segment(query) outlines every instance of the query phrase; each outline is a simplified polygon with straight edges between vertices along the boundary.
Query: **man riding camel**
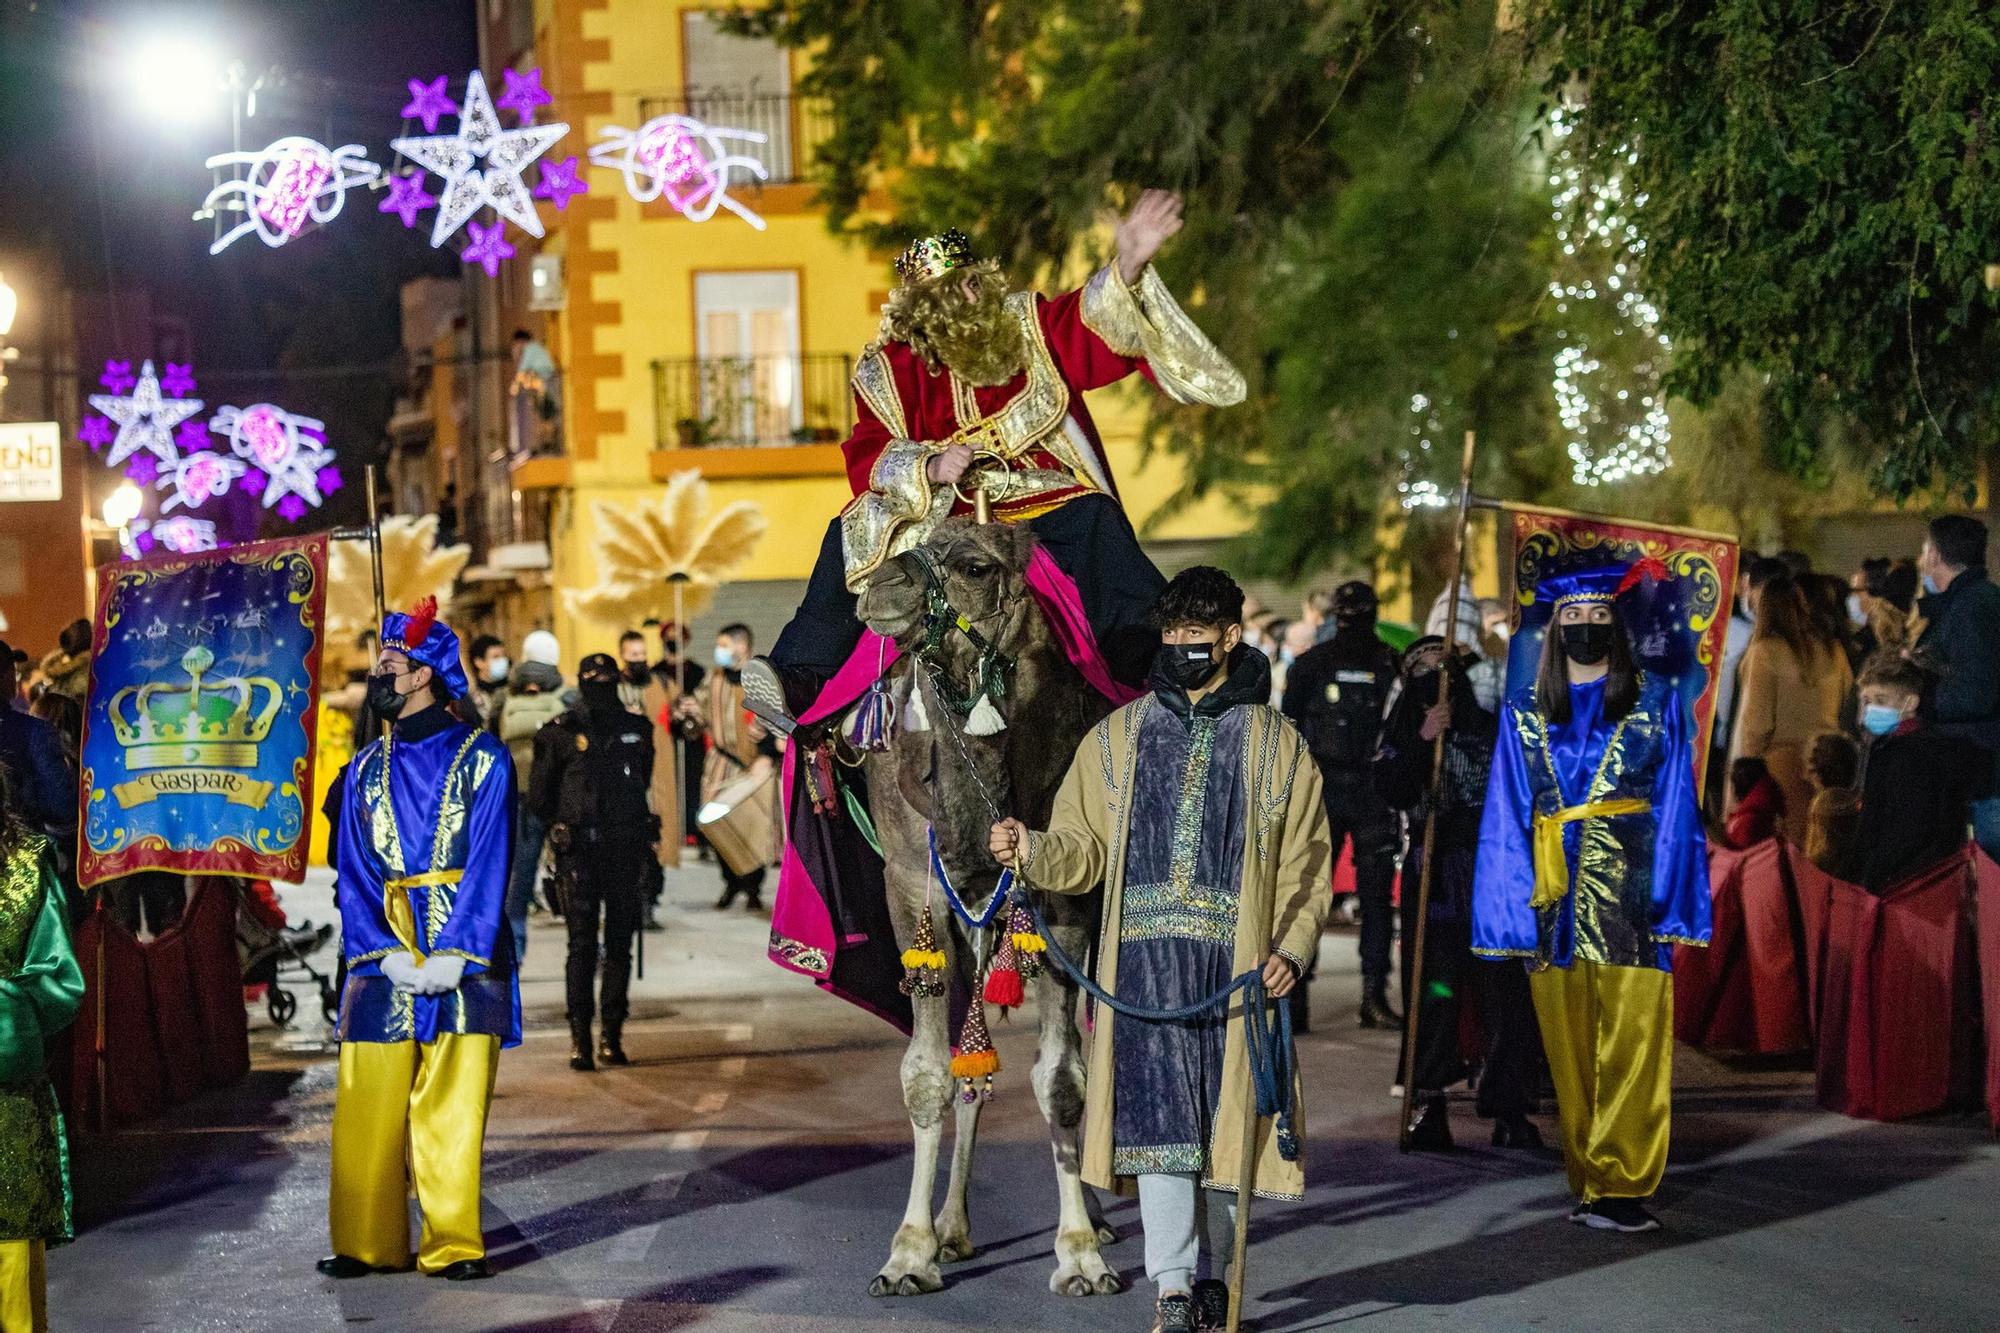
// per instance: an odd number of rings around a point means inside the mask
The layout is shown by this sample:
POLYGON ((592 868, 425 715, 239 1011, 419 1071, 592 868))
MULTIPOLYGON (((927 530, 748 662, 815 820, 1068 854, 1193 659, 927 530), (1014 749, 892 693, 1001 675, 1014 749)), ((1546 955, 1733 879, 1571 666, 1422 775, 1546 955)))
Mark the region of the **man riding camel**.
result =
POLYGON ((1127 684, 1142 684, 1158 643, 1147 616, 1165 581, 1142 550, 1119 501, 1102 443, 1081 395, 1140 372, 1177 402, 1229 406, 1245 397, 1243 378, 1177 304, 1149 262, 1181 225, 1182 200, 1170 191, 1146 190, 1116 230, 1117 257, 1079 289, 1049 300, 1031 292, 1011 293, 996 261, 975 259, 968 238, 956 230, 915 241, 895 263, 899 281, 884 307, 880 337, 863 352, 854 376, 856 428, 842 447, 855 498, 828 529, 802 604, 770 652, 742 672, 747 706, 784 733, 853 652, 863 630, 855 612, 857 590, 884 561, 919 544, 948 516, 973 512, 973 494, 982 491, 996 520, 1028 523, 1048 553, 1073 581, 1111 671, 1127 684))

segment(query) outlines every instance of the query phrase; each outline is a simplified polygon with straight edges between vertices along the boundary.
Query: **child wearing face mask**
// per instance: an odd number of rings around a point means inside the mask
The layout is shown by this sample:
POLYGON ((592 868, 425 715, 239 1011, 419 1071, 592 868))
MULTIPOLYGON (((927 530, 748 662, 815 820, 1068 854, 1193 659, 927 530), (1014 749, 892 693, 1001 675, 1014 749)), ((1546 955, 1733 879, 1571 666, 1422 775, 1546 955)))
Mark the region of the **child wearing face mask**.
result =
POLYGON ((1530 990, 1557 1094, 1569 1183, 1578 1200, 1569 1220, 1593 1228, 1638 1233, 1660 1226, 1645 1205, 1663 1178, 1668 1148, 1671 1090, 1673 945, 1707 945, 1711 931, 1707 855, 1694 769, 1695 727, 1676 681, 1639 670, 1620 604, 1647 581, 1667 578, 1665 566, 1651 559, 1551 576, 1537 588, 1537 601, 1550 607, 1536 681, 1509 694, 1503 705, 1472 890, 1472 949, 1486 958, 1527 960, 1530 990))
POLYGON ((1878 894, 1964 850, 1968 837, 1971 803, 1991 793, 1993 761, 1983 747, 1947 729, 1925 724, 1919 710, 1936 677, 1922 662, 1902 653, 1880 654, 1865 666, 1859 682, 1859 720, 1864 736, 1860 820, 1844 876, 1878 894))

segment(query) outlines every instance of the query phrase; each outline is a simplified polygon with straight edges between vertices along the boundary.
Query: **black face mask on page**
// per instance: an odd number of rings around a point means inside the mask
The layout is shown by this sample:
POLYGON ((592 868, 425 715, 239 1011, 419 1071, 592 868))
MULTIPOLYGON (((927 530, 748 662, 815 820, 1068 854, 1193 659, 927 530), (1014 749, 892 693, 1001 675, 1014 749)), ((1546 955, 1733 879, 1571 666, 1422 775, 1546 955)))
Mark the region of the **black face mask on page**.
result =
POLYGON ((1560 626, 1560 643, 1565 654, 1571 661, 1584 666, 1594 666, 1604 661, 1610 654, 1617 627, 1610 623, 1593 623, 1583 622, 1560 626))
POLYGON ((1204 684, 1215 674, 1221 660, 1219 643, 1185 643, 1181 644, 1162 644, 1156 658, 1156 665, 1162 677, 1184 690, 1192 690, 1204 684))

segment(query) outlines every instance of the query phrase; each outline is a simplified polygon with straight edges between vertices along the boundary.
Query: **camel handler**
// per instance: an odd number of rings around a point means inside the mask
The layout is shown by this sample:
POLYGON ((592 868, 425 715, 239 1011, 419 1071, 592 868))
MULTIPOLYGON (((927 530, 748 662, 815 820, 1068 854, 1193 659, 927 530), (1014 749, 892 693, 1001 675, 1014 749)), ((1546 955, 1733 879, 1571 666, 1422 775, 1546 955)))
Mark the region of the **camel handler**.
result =
MULTIPOLYGON (((1011 818, 992 826, 991 853, 1039 890, 1078 895, 1105 884, 1105 938, 1096 981, 1128 1004, 1164 1011, 1197 1002, 1257 967, 1272 998, 1291 994, 1313 953, 1331 904, 1331 846, 1318 769, 1297 730, 1268 704, 1270 663, 1242 641, 1243 592, 1222 570, 1195 566, 1168 582, 1154 613, 1160 633, 1151 692, 1107 717, 1085 738, 1058 793, 1048 830, 1032 832, 1011 818)), ((1139 1195, 1148 1275, 1158 1287, 1156 1330, 1174 1333, 1225 1327, 1229 1303, 1223 1268, 1238 1192, 1249 1080, 1240 1002, 1229 1011, 1170 1023, 1137 1022, 1099 1006, 1089 1054, 1082 1171, 1087 1184, 1139 1195)), ((1265 1198, 1297 1199, 1303 1196, 1302 1155, 1281 1131, 1263 1138, 1251 1187, 1265 1198)), ((1302 1098, 1294 1086, 1291 1134, 1302 1141, 1302 1098)))
POLYGON ((341 1043, 332 1136, 329 1220, 333 1254, 319 1262, 319 1272, 338 1279, 410 1267, 407 1198, 413 1179, 423 1222, 417 1270, 454 1281, 488 1277, 479 1207, 483 1141, 500 1049, 520 1042, 520 1008, 512 932, 505 918, 516 780, 510 754, 497 736, 461 721, 448 707, 468 691, 457 636, 436 617, 436 599, 428 598, 410 613, 384 617, 379 658, 367 684, 370 708, 392 724, 389 735, 364 746, 349 766, 337 844, 337 889, 347 970, 336 1032, 341 1043))
POLYGON ((975 511, 967 488, 982 490, 996 520, 1028 523, 1056 562, 1073 581, 1112 673, 1131 686, 1143 683, 1155 644, 1145 617, 1163 583, 1127 519, 1083 394, 1139 372, 1177 402, 1229 406, 1245 397, 1244 379, 1176 303, 1149 261, 1182 226, 1179 196, 1148 189, 1116 229, 1116 258, 1077 290, 1049 300, 1031 292, 1011 293, 996 260, 976 258, 969 239, 956 229, 914 242, 895 263, 899 282, 884 306, 880 336, 863 351, 853 378, 856 427, 842 447, 854 499, 827 531, 801 607, 770 652, 744 667, 747 706, 785 734, 860 641, 855 593, 884 561, 922 543, 945 517, 975 511))

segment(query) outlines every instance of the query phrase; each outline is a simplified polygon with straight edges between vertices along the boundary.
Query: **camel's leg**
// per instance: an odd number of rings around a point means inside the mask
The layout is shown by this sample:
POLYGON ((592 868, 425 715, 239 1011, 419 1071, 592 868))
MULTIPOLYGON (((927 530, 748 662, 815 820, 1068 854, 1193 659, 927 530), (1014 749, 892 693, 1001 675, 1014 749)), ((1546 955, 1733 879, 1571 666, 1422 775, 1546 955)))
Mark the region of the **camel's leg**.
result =
POLYGON ((982 1100, 976 1099, 968 1103, 961 1099, 957 1104, 952 1163, 945 1201, 935 1223, 940 1262, 951 1263, 971 1258, 974 1250, 970 1237, 969 1208, 969 1184, 982 1100))
POLYGON ((1099 1252, 1101 1223, 1087 1197, 1080 1170, 1082 1121, 1084 1108, 1085 1067, 1074 1012, 1075 989, 1045 972, 1038 982, 1039 1052, 1032 1079, 1037 1101, 1049 1125, 1059 1196, 1059 1218, 1054 1247, 1058 1263, 1050 1279, 1050 1291, 1060 1295, 1117 1294, 1123 1284, 1104 1262, 1099 1252))
POLYGON ((938 1153, 953 1086, 949 1068, 947 1001, 942 997, 920 997, 914 1003, 914 1030, 900 1068, 905 1104, 913 1127, 914 1155, 912 1178, 904 1217, 893 1239, 890 1258, 870 1284, 871 1296, 908 1296, 939 1291, 944 1286, 938 1264, 939 1245, 931 1214, 938 1153))

